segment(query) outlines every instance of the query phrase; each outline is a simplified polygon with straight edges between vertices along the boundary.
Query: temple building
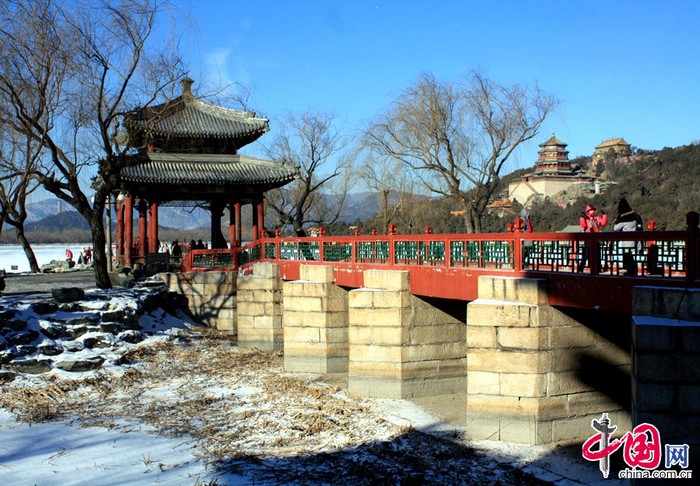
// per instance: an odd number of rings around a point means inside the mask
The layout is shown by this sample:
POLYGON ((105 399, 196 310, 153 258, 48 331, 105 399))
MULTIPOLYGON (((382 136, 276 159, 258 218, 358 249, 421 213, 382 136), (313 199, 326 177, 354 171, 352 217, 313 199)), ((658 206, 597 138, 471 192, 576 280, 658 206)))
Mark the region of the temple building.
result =
POLYGON ((289 164, 245 156, 238 153, 242 147, 256 140, 269 130, 269 119, 257 117, 255 113, 230 109, 208 103, 196 97, 191 90, 193 80, 186 78, 182 81, 182 95, 161 105, 135 109, 124 117, 124 130, 118 134, 118 143, 135 149, 120 174, 121 191, 117 206, 117 256, 122 265, 131 266, 136 263, 146 264, 150 255, 158 252, 158 207, 165 205, 203 208, 211 213, 211 248, 238 248, 242 243, 241 205, 253 205, 250 239, 257 239, 264 231, 264 208, 263 199, 265 192, 291 182, 297 176, 297 169, 289 164), (228 242, 221 229, 221 220, 227 208, 230 216, 228 242), (138 219, 138 237, 133 241, 134 208, 138 219))
POLYGON ((615 158, 620 157, 627 157, 631 155, 631 145, 624 140, 624 138, 613 138, 615 139, 606 140, 597 145, 592 156, 592 161, 594 165, 599 161, 611 156, 615 158))
POLYGON ((534 171, 510 183, 508 189, 508 198, 512 201, 516 201, 522 205, 554 196, 562 191, 567 190, 574 184, 592 184, 595 178, 587 175, 578 167, 572 165, 568 157, 569 152, 566 148, 567 144, 560 141, 552 134, 551 138, 540 145, 539 156, 536 162, 534 171))

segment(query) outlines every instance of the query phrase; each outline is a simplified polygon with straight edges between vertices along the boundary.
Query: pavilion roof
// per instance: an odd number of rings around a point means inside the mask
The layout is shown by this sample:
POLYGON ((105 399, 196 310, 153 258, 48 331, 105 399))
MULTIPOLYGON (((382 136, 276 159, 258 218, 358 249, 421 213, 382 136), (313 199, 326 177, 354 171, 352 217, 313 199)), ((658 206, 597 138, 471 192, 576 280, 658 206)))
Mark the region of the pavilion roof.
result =
POLYGON ((124 168, 121 173, 122 179, 128 183, 163 184, 183 186, 188 185, 243 185, 247 186, 262 185, 270 187, 279 187, 293 180, 298 173, 296 168, 288 164, 240 155, 218 154, 180 154, 151 152, 139 154, 133 158, 131 164, 124 168))
POLYGON ((124 124, 131 140, 139 140, 137 133, 146 134, 150 137, 174 137, 246 139, 246 143, 250 143, 269 130, 269 120, 265 118, 258 118, 254 112, 230 109, 203 101, 192 94, 191 90, 192 80, 187 78, 182 81, 182 95, 163 104, 138 109, 125 116, 124 124))
POLYGON ((556 145, 566 147, 567 145, 556 138, 554 133, 552 133, 552 135, 549 140, 540 144, 539 146, 542 147, 553 145, 556 145))

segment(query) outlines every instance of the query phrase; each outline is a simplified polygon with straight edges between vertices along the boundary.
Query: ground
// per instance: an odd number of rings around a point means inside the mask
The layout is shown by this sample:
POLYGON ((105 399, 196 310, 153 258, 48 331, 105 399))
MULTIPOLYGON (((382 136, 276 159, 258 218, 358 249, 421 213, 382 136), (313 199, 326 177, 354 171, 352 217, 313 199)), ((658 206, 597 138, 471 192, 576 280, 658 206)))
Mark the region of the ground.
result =
MULTIPOLYGON (((136 344, 118 343, 103 351, 105 363, 100 369, 76 374, 55 369, 49 373, 21 375, 0 387, 0 408, 11 412, 15 419, 36 425, 25 430, 29 435, 40 434, 39 424, 53 423, 102 431, 94 442, 111 443, 118 440, 105 434, 119 432, 124 438, 144 430, 172 441, 173 454, 163 456, 154 445, 138 444, 139 461, 126 452, 119 454, 132 458, 130 464, 121 463, 118 457, 110 457, 110 466, 103 465, 107 458, 81 455, 82 445, 61 445, 57 450, 33 451, 51 440, 43 438, 28 445, 34 462, 25 458, 28 450, 10 452, 0 445, 4 477, 25 479, 24 484, 45 484, 45 476, 32 476, 32 472, 53 463, 53 470, 44 473, 64 485, 76 480, 76 470, 57 465, 62 457, 85 463, 78 479, 91 479, 92 484, 110 484, 97 475, 117 471, 126 478, 120 484, 480 484, 496 485, 545 484, 593 484, 602 480, 596 464, 588 463, 580 457, 580 447, 551 449, 485 441, 470 441, 465 438, 463 397, 418 400, 364 399, 347 393, 343 377, 284 373, 281 353, 239 348, 234 337, 195 326, 186 326, 158 308, 139 317, 146 340, 136 344), (185 447, 191 456, 174 460, 175 450, 185 447), (13 464, 23 465, 18 473, 13 464)), ((56 284, 92 288, 94 279, 88 271, 76 274, 11 276, 1 305, 7 309, 16 301, 46 300, 56 284)), ((7 444, 18 425, 0 420, 0 444, 7 444)), ((122 305, 124 290, 111 291, 110 312, 122 305)), ((52 315, 38 316, 24 309, 30 327, 33 319, 46 323, 52 315)), ((608 479, 604 484, 622 484, 608 479)))

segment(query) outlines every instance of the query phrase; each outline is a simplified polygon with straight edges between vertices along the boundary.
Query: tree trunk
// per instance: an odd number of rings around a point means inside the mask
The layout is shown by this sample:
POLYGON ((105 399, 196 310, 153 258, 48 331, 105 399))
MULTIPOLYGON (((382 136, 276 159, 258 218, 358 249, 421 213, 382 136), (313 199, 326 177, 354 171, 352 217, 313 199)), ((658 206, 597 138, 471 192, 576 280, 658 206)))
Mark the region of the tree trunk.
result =
POLYGON ((30 271, 33 273, 39 273, 40 271, 39 265, 38 265, 35 254, 30 244, 25 235, 24 231, 23 226, 16 226, 16 234, 17 240, 23 248, 24 252, 30 267, 30 271))
POLYGON ((106 244, 106 238, 102 218, 103 211, 99 210, 96 203, 92 216, 89 221, 92 235, 93 247, 93 265, 97 288, 106 289, 112 288, 112 286, 107 267, 106 244))

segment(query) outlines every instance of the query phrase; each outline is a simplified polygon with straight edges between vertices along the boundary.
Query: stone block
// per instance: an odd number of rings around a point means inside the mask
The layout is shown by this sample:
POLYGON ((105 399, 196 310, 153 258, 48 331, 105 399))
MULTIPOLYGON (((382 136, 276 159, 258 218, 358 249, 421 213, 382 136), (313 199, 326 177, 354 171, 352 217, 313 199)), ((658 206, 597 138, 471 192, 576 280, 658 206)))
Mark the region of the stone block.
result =
POLYGON ((257 262, 253 264, 253 275, 261 277, 265 277, 279 280, 280 275, 279 270, 279 265, 268 262, 257 262))
POLYGON ((644 316, 659 317, 684 321, 700 321, 700 289, 675 289, 667 287, 637 286, 633 288, 632 297, 632 314, 638 316, 644 316))
POLYGON ((402 348, 399 346, 385 346, 371 345, 363 346, 351 345, 349 355, 351 361, 366 362, 376 362, 399 363, 402 361, 402 348))
POLYGON ((386 290, 382 291, 375 291, 373 297, 373 308, 395 308, 408 307, 410 295, 407 291, 395 291, 386 290))
POLYGON ((478 293, 479 299, 488 299, 521 303, 526 304, 543 305, 548 303, 547 282, 543 279, 531 279, 493 276, 480 276, 478 284, 478 293))
POLYGON ((551 367, 551 357, 548 353, 532 352, 509 352, 497 350, 481 349, 470 349, 467 355, 467 365, 469 371, 490 371, 506 373, 533 373, 537 374, 549 371, 551 367))
POLYGON ((467 326, 466 333, 466 344, 468 348, 496 348, 497 344, 497 331, 496 327, 467 326))
POLYGON ((664 384, 644 383, 632 380, 632 400, 636 409, 640 411, 650 412, 657 411, 669 411, 673 410, 676 400, 676 388, 670 384, 664 384))
POLYGON ((283 306, 285 311, 294 311, 312 313, 319 313, 324 311, 323 299, 316 297, 285 297, 283 301, 283 306))
POLYGON ((349 291, 348 296, 348 307, 351 308, 369 309, 374 307, 374 303, 373 305, 375 291, 366 289, 357 289, 349 291))
POLYGON ((325 283, 331 283, 335 282, 334 269, 332 266, 316 265, 300 265, 300 280, 325 283))
POLYGON ((497 395, 500 394, 500 373, 484 371, 468 371, 467 376, 467 389, 469 394, 497 395))
POLYGON ((551 348, 562 348, 585 347, 594 345, 596 341, 596 335, 594 331, 580 324, 576 326, 554 327, 550 328, 551 348))
POLYGON ((523 304, 482 299, 481 298, 471 302, 467 306, 467 326, 493 326, 495 325, 507 327, 527 327, 531 325, 536 316, 536 307, 527 304, 523 304))
POLYGON ((545 374, 521 373, 499 373, 499 384, 500 394, 506 396, 535 397, 544 397, 547 393, 547 378, 545 374))
POLYGON ((498 327, 497 332, 498 346, 501 348, 526 349, 532 350, 539 349, 543 349, 549 345, 549 335, 546 330, 540 328, 504 327, 498 327))
POLYGON ((364 275, 364 287, 370 289, 396 290, 403 291, 410 291, 409 280, 409 271, 375 270, 365 270, 364 275))
POLYGON ((593 391, 593 387, 582 380, 580 371, 558 371, 558 372, 547 373, 547 394, 550 396, 566 395, 574 393, 593 391))
POLYGON ((399 327, 403 325, 403 314, 402 309, 396 308, 371 309, 359 309, 350 307, 348 314, 348 321, 350 326, 366 326, 389 327, 399 327))

